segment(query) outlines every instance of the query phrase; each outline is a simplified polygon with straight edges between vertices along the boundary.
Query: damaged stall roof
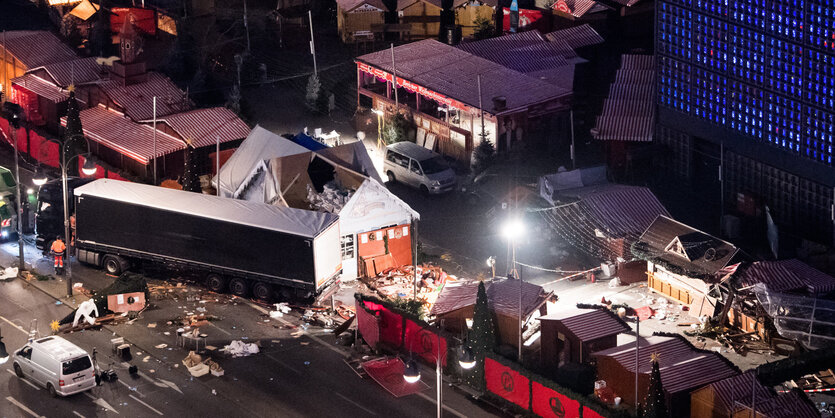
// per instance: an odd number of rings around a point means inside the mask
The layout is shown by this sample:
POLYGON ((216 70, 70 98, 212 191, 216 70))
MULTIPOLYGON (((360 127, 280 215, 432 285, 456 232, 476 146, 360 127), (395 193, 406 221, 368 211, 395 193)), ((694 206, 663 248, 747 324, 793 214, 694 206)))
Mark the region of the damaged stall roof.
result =
POLYGON ((188 213, 196 216, 214 219, 220 219, 239 224, 258 227, 311 238, 315 237, 338 219, 338 215, 276 206, 260 203, 225 198, 115 180, 100 179, 75 189, 74 195, 80 200, 86 196, 90 196, 153 207, 160 209, 188 213))

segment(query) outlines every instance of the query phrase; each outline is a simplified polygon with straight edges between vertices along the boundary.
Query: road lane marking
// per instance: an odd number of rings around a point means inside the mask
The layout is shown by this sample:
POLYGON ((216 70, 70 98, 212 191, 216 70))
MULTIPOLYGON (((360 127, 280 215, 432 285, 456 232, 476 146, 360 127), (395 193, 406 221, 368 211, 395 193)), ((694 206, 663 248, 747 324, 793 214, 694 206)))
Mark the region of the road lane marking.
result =
POLYGON ((290 370, 299 375, 303 375, 303 373, 296 369, 277 359, 271 355, 270 354, 266 354, 266 356, 274 361, 280 365, 290 370))
POLYGON ((233 335, 229 332, 223 329, 211 322, 209 322, 209 325, 213 326, 216 329, 224 333, 229 336, 231 336, 233 335))
MULTIPOLYGON (((19 380, 27 384, 37 390, 40 390, 40 388, 27 380, 24 378, 19 378, 19 380)), ((9 373, 16 377, 18 376, 10 369, 6 369, 9 373)))
MULTIPOLYGON (((446 405, 441 406, 446 410, 455 415, 461 418, 467 418, 466 415, 465 415, 446 405)), ((434 404, 437 404, 436 399, 429 396, 424 393, 418 391, 417 395, 429 401, 434 404)))
POLYGON ((144 398, 146 396, 137 390, 138 389, 133 388, 132 390, 132 387, 123 381, 118 379, 117 378, 117 382, 121 383, 123 385, 130 390, 131 390, 137 393, 142 397, 144 398))
MULTIPOLYGON (((326 342, 320 338, 314 335, 310 334, 303 330, 301 334, 306 336, 317 342, 323 346, 343 356, 346 354, 341 350, 326 342)), ((251 302, 247 301, 246 302, 249 306, 265 314, 269 315, 269 311, 251 302)), ((296 327, 298 326, 282 318, 273 318, 276 320, 286 325, 296 327)))
POLYGON ((77 417, 85 418, 85 417, 76 411, 72 410, 74 411, 72 411, 74 415, 79 416, 77 417))
POLYGON ((130 394, 129 397, 130 397, 159 415, 164 415, 163 413, 152 407, 138 398, 130 394))
POLYGON ((374 416, 378 415, 377 414, 352 400, 338 392, 334 392, 336 395, 348 402, 361 409, 374 416))
POLYGON ((9 320, 2 316, 0 316, 0 320, 1 319, 11 325, 25 334, 29 335, 29 332, 22 327, 9 320))
POLYGON ((103 399, 99 397, 99 398, 85 391, 84 394, 91 399, 92 399, 94 404, 101 406, 101 407, 119 414, 120 413, 116 410, 103 399))
POLYGON ((7 395, 6 400, 8 401, 20 408, 20 409, 34 417, 40 418, 44 418, 44 417, 37 414, 33 411, 12 397, 7 395))

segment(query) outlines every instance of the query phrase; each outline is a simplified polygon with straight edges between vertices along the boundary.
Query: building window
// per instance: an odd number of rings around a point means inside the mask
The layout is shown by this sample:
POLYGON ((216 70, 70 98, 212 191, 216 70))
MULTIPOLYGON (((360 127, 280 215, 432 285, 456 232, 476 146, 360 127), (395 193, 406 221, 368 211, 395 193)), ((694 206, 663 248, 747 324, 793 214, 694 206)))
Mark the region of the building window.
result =
POLYGON ((344 260, 356 258, 355 257, 354 235, 346 235, 341 237, 341 252, 343 261, 344 260))

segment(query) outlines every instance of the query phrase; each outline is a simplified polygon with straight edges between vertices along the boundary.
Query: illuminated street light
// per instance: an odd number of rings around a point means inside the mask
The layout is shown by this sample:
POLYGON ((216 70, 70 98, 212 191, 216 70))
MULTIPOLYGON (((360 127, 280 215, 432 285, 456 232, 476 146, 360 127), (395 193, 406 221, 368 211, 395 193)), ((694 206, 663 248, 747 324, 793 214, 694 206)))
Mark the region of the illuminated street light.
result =
POLYGON ((525 225, 522 220, 517 218, 507 220, 502 226, 501 231, 502 236, 514 243, 516 241, 525 233, 525 225))
POLYGON ((403 377, 407 383, 415 383, 419 381, 421 377, 420 372, 415 361, 411 359, 406 365, 403 377))
POLYGON ((476 364, 475 356, 473 354, 472 349, 468 346, 465 345, 460 348, 459 357, 459 363, 462 368, 468 370, 473 368, 476 364))

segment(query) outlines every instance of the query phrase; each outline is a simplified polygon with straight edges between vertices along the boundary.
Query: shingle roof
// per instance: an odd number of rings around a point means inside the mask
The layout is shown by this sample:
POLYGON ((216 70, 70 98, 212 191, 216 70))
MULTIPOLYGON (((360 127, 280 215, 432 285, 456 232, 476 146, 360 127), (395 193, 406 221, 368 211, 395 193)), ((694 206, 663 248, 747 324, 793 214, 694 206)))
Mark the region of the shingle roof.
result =
POLYGON ((562 41, 567 43, 570 47, 575 49, 591 45, 601 44, 605 40, 588 24, 581 25, 565 29, 558 30, 544 35, 549 41, 562 41))
POLYGON ((629 258, 629 248, 652 223, 658 216, 670 216, 668 212, 653 193, 646 187, 607 184, 563 191, 561 195, 572 196, 578 199, 574 204, 558 206, 550 210, 541 212, 554 227, 554 231, 580 246, 586 248, 596 248, 611 260, 621 256, 620 248, 606 239, 601 239, 595 234, 598 230, 608 238, 624 238, 625 258, 629 258))
MULTIPOLYGON (((646 338, 641 338, 639 356, 639 374, 650 374, 652 366, 650 359, 650 353, 658 354, 662 385, 665 391, 670 394, 685 392, 719 380, 738 375, 740 371, 717 353, 708 352, 696 349, 682 337, 666 336, 653 336, 646 338)), ((625 368, 629 373, 635 373, 636 366, 635 359, 635 341, 591 354, 596 357, 611 357, 625 368)))
POLYGON ((27 74, 10 80, 13 84, 24 88, 52 102, 59 103, 67 100, 69 96, 69 92, 57 86, 50 82, 32 74, 27 74))
POLYGON ((652 67, 652 55, 622 55, 621 68, 617 71, 615 81, 610 85, 609 96, 604 101, 603 111, 597 119, 593 134, 596 140, 614 140, 644 142, 652 142, 655 122, 654 111, 654 79, 655 73, 652 67))
POLYGON ((158 118, 158 121, 164 121, 185 140, 193 140, 193 146, 197 148, 216 144, 218 136, 221 143, 247 138, 251 130, 235 113, 228 109, 220 107, 213 108, 199 109, 158 118))
POLYGON ((771 391, 761 384, 755 376, 754 372, 750 370, 742 374, 714 382, 708 385, 712 390, 719 406, 729 415, 735 408, 735 402, 751 398, 752 391, 760 403, 776 396, 771 391))
POLYGON ((71 84, 79 85, 96 81, 101 79, 102 66, 98 64, 95 57, 87 57, 59 63, 48 64, 41 67, 52 77, 55 83, 62 87, 67 87, 71 84))
MULTIPOLYGON (((135 123, 120 113, 109 110, 101 105, 80 111, 84 135, 90 139, 119 152, 143 164, 148 164, 152 158, 169 154, 184 149, 185 143, 159 130, 156 134, 156 154, 154 154, 154 141, 153 128, 147 125, 135 123)), ((66 116, 62 120, 62 125, 66 125, 66 116)))
POLYGON ((739 250, 730 243, 703 233, 706 239, 697 245, 708 245, 716 251, 711 257, 703 257, 709 253, 704 252, 702 257, 691 261, 665 250, 674 238, 701 231, 674 220, 666 216, 659 216, 644 232, 634 246, 633 253, 641 258, 654 262, 660 262, 679 267, 685 271, 685 275, 698 275, 703 279, 709 279, 718 271, 730 263, 739 250))
MULTIPOLYGON (((488 108, 491 98, 501 96, 506 97, 506 111, 484 108, 486 112, 497 114, 507 113, 529 106, 569 96, 571 91, 523 74, 491 61, 474 55, 455 47, 431 39, 395 46, 394 51, 397 75, 406 80, 454 99, 477 109, 479 101, 476 75, 481 74, 482 97, 488 108)), ((390 73, 392 72, 392 56, 390 50, 386 49, 358 57, 357 61, 365 63, 390 73)))
MULTIPOLYGON (((461 281, 459 282, 451 282, 445 285, 435 302, 430 311, 430 315, 440 315, 473 305, 476 301, 478 286, 478 281, 461 281)), ((520 282, 515 280, 501 278, 485 282, 488 303, 491 310, 509 316, 518 316, 520 282)), ((522 281, 522 305, 525 317, 547 300, 551 293, 547 292, 540 286, 522 281)))
POLYGON ((344 12, 349 12, 365 4, 369 5, 382 10, 388 12, 388 9, 385 5, 382 0, 337 0, 338 5, 344 12))
POLYGON ((7 52, 12 55, 28 69, 39 67, 48 64, 67 61, 78 58, 74 51, 51 32, 43 31, 10 31, 0 36, 0 44, 2 44, 5 35, 5 40, 7 52))
POLYGON ((629 331, 630 327, 627 324, 608 309, 581 309, 577 308, 555 313, 540 317, 540 321, 547 320, 553 320, 561 322, 569 331, 582 341, 590 341, 609 336, 629 331))
POLYGON ((796 259, 767 261, 754 262, 743 272, 738 276, 742 287, 752 286, 757 283, 764 283, 770 291, 779 292, 791 290, 806 290, 812 293, 826 293, 835 289, 835 278, 816 269, 796 259))
POLYGON ((112 80, 99 84, 107 96, 119 106, 125 109, 125 113, 136 122, 149 121, 153 118, 153 97, 157 96, 156 112, 157 118, 164 116, 189 110, 193 104, 185 98, 186 94, 181 90, 168 78, 158 73, 151 72, 147 73, 147 81, 141 83, 125 86, 118 80, 112 80))

